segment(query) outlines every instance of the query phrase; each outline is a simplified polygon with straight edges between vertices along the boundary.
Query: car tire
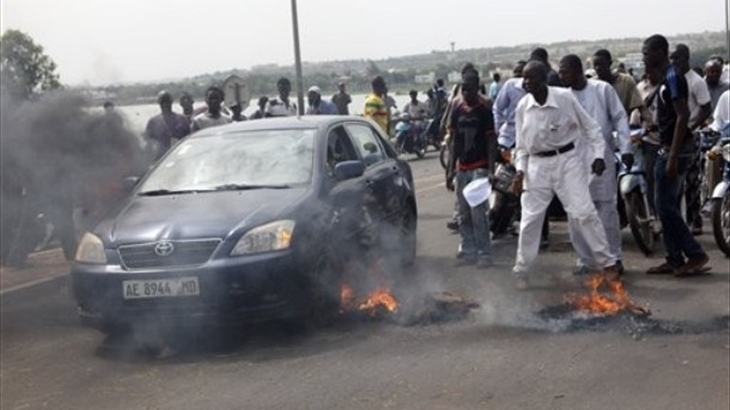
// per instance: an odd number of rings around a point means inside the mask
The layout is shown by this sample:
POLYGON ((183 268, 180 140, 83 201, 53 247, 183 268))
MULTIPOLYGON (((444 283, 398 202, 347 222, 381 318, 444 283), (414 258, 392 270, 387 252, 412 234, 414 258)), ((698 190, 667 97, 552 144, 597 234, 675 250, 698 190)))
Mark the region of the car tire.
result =
POLYGON ((307 296, 304 302, 306 304, 305 309, 306 314, 303 319, 306 328, 319 328, 331 325, 335 319, 340 307, 340 281, 333 266, 332 258, 324 253, 318 257, 311 274, 308 279, 308 289, 307 296))

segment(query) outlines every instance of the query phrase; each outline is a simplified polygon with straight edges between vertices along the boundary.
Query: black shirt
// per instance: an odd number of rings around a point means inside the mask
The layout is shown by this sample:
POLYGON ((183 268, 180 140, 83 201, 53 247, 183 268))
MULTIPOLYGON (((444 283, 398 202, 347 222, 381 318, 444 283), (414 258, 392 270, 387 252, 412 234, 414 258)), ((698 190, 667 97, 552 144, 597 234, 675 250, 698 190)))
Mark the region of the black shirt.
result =
POLYGON ((488 138, 495 138, 493 114, 491 108, 480 98, 474 106, 469 106, 462 99, 457 103, 453 110, 450 123, 454 137, 453 145, 454 157, 459 163, 459 168, 464 170, 489 167, 489 147, 488 138))
POLYGON ((659 139, 663 145, 671 145, 673 140, 677 117, 677 113, 674 109, 673 102, 680 99, 688 100, 688 85, 684 75, 672 64, 665 71, 663 81, 661 84, 657 97, 657 110, 659 134, 659 139))

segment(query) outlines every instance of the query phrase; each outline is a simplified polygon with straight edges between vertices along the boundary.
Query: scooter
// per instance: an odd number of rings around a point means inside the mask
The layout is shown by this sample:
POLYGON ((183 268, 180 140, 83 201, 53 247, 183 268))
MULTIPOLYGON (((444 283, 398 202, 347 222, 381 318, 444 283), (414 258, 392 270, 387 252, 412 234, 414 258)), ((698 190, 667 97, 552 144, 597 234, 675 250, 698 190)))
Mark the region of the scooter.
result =
POLYGON ((399 122, 395 125, 396 138, 396 142, 395 146, 396 150, 399 154, 406 153, 416 154, 418 158, 424 158, 426 151, 426 144, 422 137, 423 134, 419 132, 419 129, 411 118, 409 114, 406 113, 401 115, 399 122))
MULTIPOLYGON (((635 240, 642 252, 646 255, 652 254, 655 248, 657 234, 655 228, 656 222, 655 217, 651 214, 648 201, 646 176, 644 168, 644 161, 640 150, 636 150, 634 157, 634 163, 629 170, 621 160, 621 155, 618 151, 614 153, 618 170, 617 174, 620 197, 618 202, 619 212, 622 221, 621 227, 628 225, 635 240)), ((632 139, 642 134, 643 130, 632 130, 632 139)))
POLYGON ((711 217, 714 237, 719 248, 726 256, 730 256, 730 121, 724 127, 721 133, 720 143, 710 150, 711 156, 721 161, 722 179, 714 188, 711 195, 712 206, 711 217))

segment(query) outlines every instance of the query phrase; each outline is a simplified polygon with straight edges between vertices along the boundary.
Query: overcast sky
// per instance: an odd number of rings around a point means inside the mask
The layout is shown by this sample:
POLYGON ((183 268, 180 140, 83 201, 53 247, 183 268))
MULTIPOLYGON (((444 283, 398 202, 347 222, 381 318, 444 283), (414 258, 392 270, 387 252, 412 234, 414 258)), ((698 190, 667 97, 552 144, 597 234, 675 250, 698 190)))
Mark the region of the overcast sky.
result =
MULTIPOLYGON (((197 0, 1 0, 2 31, 13 28, 30 34, 56 62, 63 82, 99 84, 178 78, 211 72, 268 63, 293 64, 290 0, 197 0)), ((725 0, 612 0, 600 2, 580 0, 446 0, 298 0, 302 60, 313 61, 358 58, 375 59, 449 49, 452 40, 457 49, 574 40, 592 40, 610 38, 725 30, 725 0)))

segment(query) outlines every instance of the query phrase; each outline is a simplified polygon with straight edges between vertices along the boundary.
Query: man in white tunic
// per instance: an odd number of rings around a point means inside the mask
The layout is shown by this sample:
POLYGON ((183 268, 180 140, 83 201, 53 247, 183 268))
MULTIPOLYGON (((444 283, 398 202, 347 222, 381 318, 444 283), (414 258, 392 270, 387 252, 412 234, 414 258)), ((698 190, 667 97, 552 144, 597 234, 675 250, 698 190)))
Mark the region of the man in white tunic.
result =
POLYGON ((592 153, 592 172, 600 176, 605 170, 604 154, 605 146, 600 127, 580 105, 570 90, 547 86, 548 69, 545 65, 536 61, 532 61, 525 66, 523 77, 523 86, 528 93, 518 104, 515 118, 516 132, 515 165, 517 170, 512 187, 513 192, 521 197, 522 213, 516 260, 513 270, 517 280, 516 285, 518 289, 526 289, 529 269, 537 257, 542 223, 548 206, 556 194, 563 204, 570 219, 574 220, 581 235, 590 246, 592 258, 607 277, 617 277, 615 259, 610 253, 605 233, 588 190, 589 176, 584 167, 584 160, 575 148, 577 144, 584 144, 592 153))
MULTIPOLYGON (((603 157, 607 168, 602 175, 590 178, 589 191, 606 235, 611 255, 615 258, 618 272, 622 274, 623 268, 621 261, 622 257, 619 214, 617 208, 617 184, 616 161, 613 153, 618 149, 621 153, 623 162, 630 167, 633 163, 632 147, 629 132, 628 117, 616 92, 610 84, 604 81, 586 79, 580 58, 573 54, 563 57, 560 62, 559 74, 563 83, 572 90, 573 94, 583 108, 600 126, 605 146, 603 157), (615 130, 617 137, 612 134, 615 130)), ((571 238, 578 256, 578 269, 575 273, 584 274, 596 270, 596 263, 593 259, 590 246, 580 234, 576 221, 570 219, 569 224, 571 238)), ((585 144, 580 144, 578 151, 590 161, 592 152, 585 144)), ((584 168, 585 172, 589 172, 591 162, 587 162, 584 168)))

